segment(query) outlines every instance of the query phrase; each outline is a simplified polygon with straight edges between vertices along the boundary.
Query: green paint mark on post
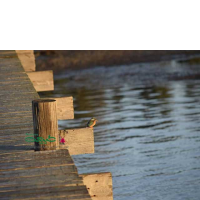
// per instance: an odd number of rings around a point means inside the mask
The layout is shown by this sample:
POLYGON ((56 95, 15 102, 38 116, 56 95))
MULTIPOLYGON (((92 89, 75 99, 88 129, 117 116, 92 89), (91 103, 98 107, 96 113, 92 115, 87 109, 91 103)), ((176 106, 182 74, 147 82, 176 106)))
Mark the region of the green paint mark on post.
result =
POLYGON ((55 142, 56 140, 56 138, 55 137, 51 137, 50 134, 47 139, 45 139, 42 137, 40 137, 34 138, 34 135, 39 135, 37 134, 26 133, 26 135, 30 135, 30 136, 25 138, 25 141, 28 142, 39 142, 39 144, 47 144, 47 140, 49 142, 55 142))

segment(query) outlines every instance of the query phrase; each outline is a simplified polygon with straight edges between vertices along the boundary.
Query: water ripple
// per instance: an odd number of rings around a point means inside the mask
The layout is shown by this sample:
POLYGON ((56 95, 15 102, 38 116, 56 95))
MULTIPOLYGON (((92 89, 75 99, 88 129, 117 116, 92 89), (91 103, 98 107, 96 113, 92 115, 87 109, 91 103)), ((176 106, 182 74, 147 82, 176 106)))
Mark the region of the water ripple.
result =
POLYGON ((200 166, 200 111, 200 80, 167 81, 168 77, 174 73, 174 78, 177 71, 181 74, 200 72, 199 66, 190 67, 183 64, 171 63, 165 64, 150 64, 127 66, 108 68, 103 67, 80 71, 72 71, 57 77, 55 92, 44 94, 51 96, 73 95, 74 99, 75 116, 75 120, 69 120, 59 121, 59 128, 72 128, 85 127, 88 120, 93 116, 98 118, 98 124, 94 127, 95 145, 95 154, 81 155, 74 156, 75 163, 78 167, 79 173, 105 172, 110 171, 113 177, 114 200, 129 200, 133 199, 144 200, 160 199, 169 200, 185 200, 190 199, 195 200, 199 200, 200 194, 200 166), (157 72, 157 76, 153 75, 157 72))

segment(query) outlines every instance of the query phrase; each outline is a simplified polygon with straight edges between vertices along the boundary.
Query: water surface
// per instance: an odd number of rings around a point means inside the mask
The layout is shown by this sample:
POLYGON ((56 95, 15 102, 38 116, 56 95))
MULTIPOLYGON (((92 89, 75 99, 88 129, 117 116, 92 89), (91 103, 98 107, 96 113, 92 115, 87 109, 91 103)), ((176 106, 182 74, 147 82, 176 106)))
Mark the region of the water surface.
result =
POLYGON ((103 67, 98 67, 91 69, 72 71, 67 71, 55 77, 55 92, 41 93, 41 96, 59 96, 72 95, 74 98, 75 120, 58 121, 60 129, 67 128, 85 127, 87 122, 91 117, 95 117, 99 120, 94 130, 95 138, 95 154, 82 155, 74 156, 75 163, 80 173, 88 173, 111 172, 113 177, 113 191, 115 200, 173 200, 200 200, 200 80, 198 79, 200 72, 200 67, 196 64, 190 65, 186 63, 179 63, 174 61, 168 62, 112 67, 107 68, 103 67))

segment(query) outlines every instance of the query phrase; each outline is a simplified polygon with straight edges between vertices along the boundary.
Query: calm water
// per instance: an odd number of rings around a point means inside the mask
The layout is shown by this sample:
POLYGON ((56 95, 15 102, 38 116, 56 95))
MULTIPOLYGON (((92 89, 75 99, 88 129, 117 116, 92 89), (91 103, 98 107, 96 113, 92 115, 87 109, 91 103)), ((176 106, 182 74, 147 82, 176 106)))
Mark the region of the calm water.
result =
POLYGON ((95 154, 73 156, 80 173, 105 172, 111 172, 113 177, 113 184, 114 200, 121 200, 200 200, 200 82, 195 75, 200 73, 200 65, 181 64, 174 61, 164 63, 123 66, 106 68, 102 67, 97 67, 93 69, 80 70, 76 71, 68 71, 55 77, 55 91, 52 93, 44 93, 40 96, 61 96, 70 95, 74 96, 75 120, 59 121, 60 128, 85 127, 86 124, 90 117, 97 117, 99 121, 94 130, 95 138, 95 154))

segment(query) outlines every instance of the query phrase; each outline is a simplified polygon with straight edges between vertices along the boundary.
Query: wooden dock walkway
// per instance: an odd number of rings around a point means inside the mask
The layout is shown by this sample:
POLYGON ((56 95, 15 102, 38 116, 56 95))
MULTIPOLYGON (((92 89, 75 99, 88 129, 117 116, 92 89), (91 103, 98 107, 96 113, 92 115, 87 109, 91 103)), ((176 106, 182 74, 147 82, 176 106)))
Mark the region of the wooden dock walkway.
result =
POLYGON ((55 200, 59 199, 74 200, 90 200, 91 198, 81 176, 78 175, 77 169, 67 149, 54 150, 50 151, 39 151, 35 152, 33 143, 28 143, 25 141, 26 133, 33 133, 32 105, 31 102, 39 97, 30 80, 21 65, 21 63, 17 56, 15 51, 0 51, 0 134, 0 200, 15 199, 50 199, 55 200))

